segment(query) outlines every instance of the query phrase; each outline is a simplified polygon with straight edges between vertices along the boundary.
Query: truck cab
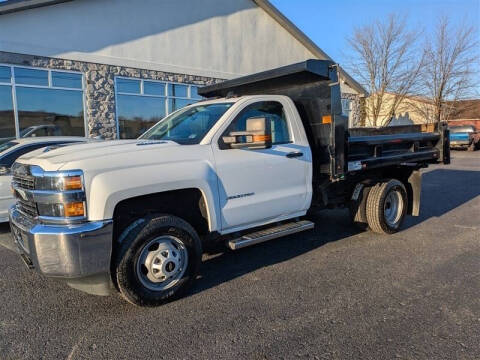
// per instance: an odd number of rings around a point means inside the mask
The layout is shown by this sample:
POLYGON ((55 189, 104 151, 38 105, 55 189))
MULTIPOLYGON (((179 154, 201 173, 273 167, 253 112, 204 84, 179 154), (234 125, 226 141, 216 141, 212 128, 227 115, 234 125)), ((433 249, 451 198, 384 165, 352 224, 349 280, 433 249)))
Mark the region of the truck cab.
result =
POLYGON ((314 222, 305 217, 308 211, 319 208, 350 207, 353 222, 377 232, 390 233, 398 231, 405 215, 419 213, 421 178, 420 169, 431 163, 448 162, 448 131, 439 124, 431 134, 418 127, 403 127, 396 129, 346 129, 347 120, 341 113, 338 67, 330 61, 310 60, 304 62, 206 87, 200 91, 208 100, 188 106, 161 120, 138 139, 75 145, 42 153, 37 151, 20 158, 13 167, 13 187, 18 203, 9 211, 12 234, 27 265, 49 277, 61 278, 74 288, 100 295, 106 295, 117 289, 126 300, 139 306, 156 306, 180 296, 188 290, 197 276, 203 249, 213 242, 225 242, 230 249, 235 250, 279 237, 313 228, 314 222))

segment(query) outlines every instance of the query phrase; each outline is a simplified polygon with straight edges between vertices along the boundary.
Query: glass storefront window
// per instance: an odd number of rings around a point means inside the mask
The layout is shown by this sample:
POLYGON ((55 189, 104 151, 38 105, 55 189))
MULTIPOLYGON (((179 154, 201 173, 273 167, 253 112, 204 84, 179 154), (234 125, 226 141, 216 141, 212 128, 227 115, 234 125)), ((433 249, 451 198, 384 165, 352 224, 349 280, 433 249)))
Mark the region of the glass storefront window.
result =
POLYGON ((165 83, 146 81, 144 81, 144 94, 153 95, 165 96, 165 83))
POLYGON ((10 83, 11 81, 11 71, 10 67, 4 66, 0 66, 0 83, 10 83))
POLYGON ((198 94, 196 86, 187 84, 178 84, 152 80, 135 79, 116 77, 115 82, 117 117, 119 138, 124 139, 136 138, 165 116, 175 111, 202 99, 198 94))
POLYGON ((117 79, 116 87, 119 92, 126 93, 140 94, 140 80, 133 80, 121 78, 117 79))
POLYGON ((20 137, 45 136, 84 136, 83 96, 82 92, 77 91, 23 87, 17 87, 17 94, 18 114, 20 130, 20 137))
POLYGON ((14 68, 15 82, 17 84, 31 85, 48 86, 48 71, 44 70, 25 68, 18 68, 14 68))
POLYGON ((12 87, 5 85, 0 85, 0 144, 8 141, 15 138, 15 120, 13 107, 12 96, 12 87))
POLYGON ((119 137, 123 139, 133 139, 138 137, 160 120, 166 115, 165 98, 145 97, 143 96, 117 95, 117 117, 118 119, 120 132, 119 137))
POLYGON ((0 65, 0 143, 16 137, 61 136, 85 136, 85 127, 83 93, 83 75, 77 72, 30 68, 4 65, 0 65), (16 119, 18 119, 18 129, 16 129, 16 119), (12 81, 12 73, 15 81, 12 81))
POLYGON ((77 73, 59 72, 52 71, 52 86, 56 87, 67 88, 82 89, 82 75, 77 73))
POLYGON ((188 87, 184 85, 174 84, 169 84, 168 89, 168 95, 174 97, 188 97, 188 87))
POLYGON ((191 86, 191 98, 199 100, 203 98, 198 94, 198 87, 194 86, 191 86))

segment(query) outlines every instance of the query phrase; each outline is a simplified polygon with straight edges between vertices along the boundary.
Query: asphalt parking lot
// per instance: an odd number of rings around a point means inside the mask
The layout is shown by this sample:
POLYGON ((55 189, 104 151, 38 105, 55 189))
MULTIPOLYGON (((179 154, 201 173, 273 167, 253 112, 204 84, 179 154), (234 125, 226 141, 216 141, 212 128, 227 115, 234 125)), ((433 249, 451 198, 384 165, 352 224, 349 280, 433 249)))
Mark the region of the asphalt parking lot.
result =
MULTIPOLYGON (((403 231, 392 236, 382 236, 367 232, 360 232, 350 225, 346 211, 340 210, 319 212, 315 230, 234 252, 227 251, 205 257, 200 279, 189 296, 159 308, 143 309, 127 304, 117 296, 95 297, 73 290, 60 282, 45 278, 28 270, 14 252, 0 246, 0 359, 91 359, 106 358, 125 359, 156 358, 235 359, 293 359, 480 359, 480 152, 452 152, 453 162, 450 166, 431 166, 424 175, 421 217, 407 219, 403 231)), ((3 226, 0 243, 9 247, 8 228, 3 226)))

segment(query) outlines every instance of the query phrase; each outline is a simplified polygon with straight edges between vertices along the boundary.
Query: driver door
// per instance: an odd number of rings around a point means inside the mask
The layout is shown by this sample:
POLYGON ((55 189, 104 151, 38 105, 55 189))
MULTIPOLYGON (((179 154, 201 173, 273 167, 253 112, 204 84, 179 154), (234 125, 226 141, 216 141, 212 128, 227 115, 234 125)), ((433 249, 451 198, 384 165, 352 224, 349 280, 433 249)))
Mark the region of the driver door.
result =
POLYGON ((266 223, 277 220, 303 215, 307 206, 307 178, 309 173, 308 160, 310 156, 310 149, 307 143, 302 143, 294 133, 291 121, 292 116, 285 109, 285 105, 278 101, 256 101, 245 106, 219 138, 217 146, 213 146, 218 180, 220 205, 222 218, 222 232, 234 231, 243 227, 250 227, 255 224, 266 223), (265 117, 271 121, 272 135, 272 147, 267 149, 232 149, 222 141, 222 136, 227 136, 232 132, 241 132, 246 130, 246 122, 248 118, 265 117))

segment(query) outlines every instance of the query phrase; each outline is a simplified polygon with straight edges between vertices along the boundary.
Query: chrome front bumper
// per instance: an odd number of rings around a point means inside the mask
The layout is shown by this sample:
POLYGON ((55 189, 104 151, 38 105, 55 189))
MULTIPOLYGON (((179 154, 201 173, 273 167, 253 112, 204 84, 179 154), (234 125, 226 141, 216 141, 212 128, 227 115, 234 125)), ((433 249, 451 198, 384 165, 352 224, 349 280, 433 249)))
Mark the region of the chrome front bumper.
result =
POLYGON ((111 220, 84 223, 72 225, 49 225, 38 223, 17 210, 15 206, 10 209, 9 214, 12 237, 19 249, 23 259, 38 271, 46 276, 67 279, 87 278, 99 274, 108 274, 110 270, 113 225, 111 220))

